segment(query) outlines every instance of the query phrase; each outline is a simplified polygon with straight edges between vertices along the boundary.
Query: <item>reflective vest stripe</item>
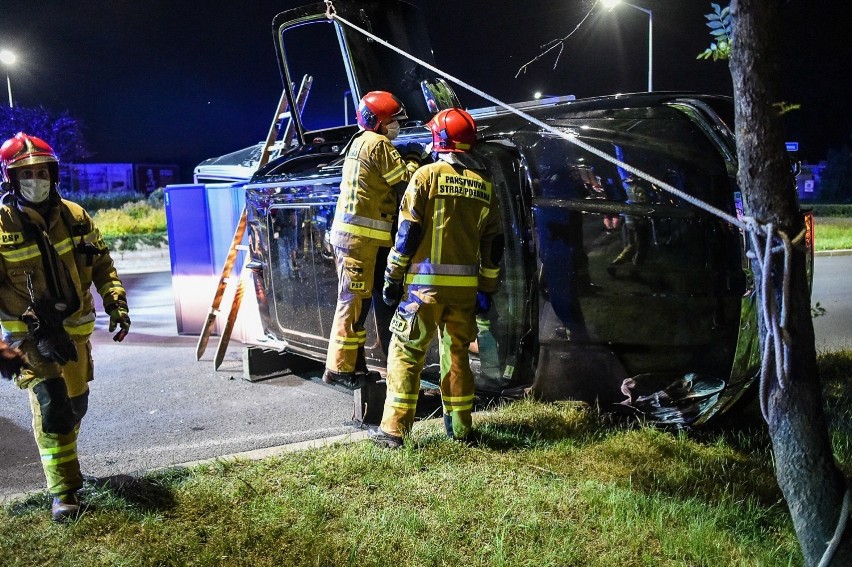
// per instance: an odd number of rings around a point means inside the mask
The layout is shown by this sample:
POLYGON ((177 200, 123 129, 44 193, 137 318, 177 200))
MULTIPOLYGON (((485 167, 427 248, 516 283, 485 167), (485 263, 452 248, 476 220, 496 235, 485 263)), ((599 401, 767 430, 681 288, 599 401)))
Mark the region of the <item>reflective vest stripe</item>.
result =
POLYGON ((429 285, 459 287, 478 287, 478 276, 472 276, 441 275, 429 274, 409 274, 406 275, 405 284, 422 285, 429 285))
POLYGON ((106 295, 111 291, 122 295, 126 295, 126 291, 123 287, 121 282, 117 280, 113 280, 106 283, 100 287, 97 291, 102 297, 106 295))
POLYGON ((4 335, 20 333, 25 333, 29 330, 27 326, 24 322, 17 320, 10 320, 6 321, 0 321, 0 326, 4 335))
POLYGON ((365 344, 366 342, 366 330, 361 330, 356 332, 357 341, 359 345, 360 346, 365 344))
POLYGON ((404 163, 400 163, 397 167, 386 173, 382 177, 386 180, 388 184, 392 186, 401 181, 408 171, 404 163))
POLYGON ((62 255, 73 250, 74 246, 72 241, 70 237, 69 237, 56 244, 54 244, 54 248, 58 255, 62 255))
POLYGON ((358 215, 350 214, 342 215, 341 221, 346 224, 356 225, 367 228, 372 228, 385 231, 390 232, 393 226, 393 222, 374 219, 358 215))
POLYGON ((66 331, 71 335, 76 335, 80 336, 85 335, 89 335, 93 333, 95 325, 94 321, 73 326, 68 324, 64 325, 66 331))
POLYGON ((431 258, 434 263, 440 263, 441 259, 443 240, 443 232, 445 212, 445 199, 436 199, 433 226, 431 248, 431 258))
POLYGON ((413 264, 410 269, 410 273, 425 274, 460 275, 476 275, 478 272, 477 266, 473 265, 443 264, 435 264, 422 262, 413 264))
POLYGON ((499 268, 490 268, 480 267, 479 274, 485 278, 489 278, 496 279, 499 275, 499 268))
MULTIPOLYGON (((23 334, 28 333, 28 326, 23 322, 18 320, 0 321, 0 327, 4 335, 23 334)), ((95 326, 95 321, 89 321, 79 324, 64 324, 64 328, 69 334, 78 336, 89 335, 93 333, 95 326)))
POLYGON ((399 252, 393 247, 389 253, 388 262, 400 267, 404 268, 408 267, 411 259, 411 255, 406 255, 399 252))
POLYGON ((354 213, 357 203, 357 189, 359 185, 358 181, 360 174, 360 161, 355 160, 355 165, 352 169, 351 176, 344 181, 346 187, 345 191, 342 191, 341 198, 346 200, 344 209, 346 213, 354 213))
POLYGON ((19 262, 41 256, 38 247, 34 244, 26 246, 12 250, 6 250, 0 251, 0 255, 8 262, 19 262))
POLYGON ((335 226, 336 231, 379 240, 390 240, 391 234, 389 230, 387 231, 363 227, 346 223, 340 223, 335 226))

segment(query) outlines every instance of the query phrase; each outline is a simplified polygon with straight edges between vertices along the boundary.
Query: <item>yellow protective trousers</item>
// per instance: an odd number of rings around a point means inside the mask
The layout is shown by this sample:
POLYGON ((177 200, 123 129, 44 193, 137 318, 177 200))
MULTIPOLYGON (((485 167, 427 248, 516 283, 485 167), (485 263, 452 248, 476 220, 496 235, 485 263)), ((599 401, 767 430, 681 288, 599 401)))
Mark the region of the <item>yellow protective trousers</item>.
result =
POLYGON ((464 439, 471 430, 474 395, 474 379, 469 363, 469 345, 477 336, 473 301, 462 304, 421 303, 409 295, 400 305, 391 323, 392 336, 387 368, 387 390, 381 428, 386 433, 401 437, 407 436, 413 425, 420 386, 420 376, 430 344, 437 330, 440 342, 440 385, 444 415, 451 416, 454 439, 464 439))
POLYGON ((28 363, 16 381, 18 387, 28 390, 33 419, 32 424, 35 440, 39 450, 48 490, 52 495, 59 495, 78 490, 83 484, 77 452, 77 439, 81 420, 86 413, 89 393, 88 383, 93 377, 93 367, 90 341, 82 339, 75 340, 78 356, 78 361, 71 361, 61 366, 41 356, 33 342, 26 339, 20 346, 27 356, 28 363), (66 433, 49 433, 44 430, 52 428, 45 423, 58 420, 56 415, 48 416, 44 414, 48 411, 63 414, 58 418, 71 425, 66 433), (50 394, 38 385, 49 381, 55 383, 60 387, 50 389, 50 394))
POLYGON ((376 259, 380 246, 367 244, 350 249, 335 248, 335 254, 338 278, 338 295, 336 308, 329 339, 326 364, 327 369, 338 374, 352 374, 356 371, 367 371, 364 356, 364 348, 366 341, 365 323, 369 312, 374 283, 376 259))

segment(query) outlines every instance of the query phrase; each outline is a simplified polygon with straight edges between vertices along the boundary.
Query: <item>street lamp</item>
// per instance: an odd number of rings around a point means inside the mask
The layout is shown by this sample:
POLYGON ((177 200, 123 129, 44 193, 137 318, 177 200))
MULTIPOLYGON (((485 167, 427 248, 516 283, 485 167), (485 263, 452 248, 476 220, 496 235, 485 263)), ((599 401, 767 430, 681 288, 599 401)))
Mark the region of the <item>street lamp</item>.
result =
POLYGON ((648 35, 648 93, 653 91, 652 83, 652 24, 653 18, 652 11, 621 0, 602 0, 604 6, 611 10, 619 4, 624 4, 647 14, 649 18, 648 35))
POLYGON ((10 78, 8 68, 13 65, 16 61, 16 57, 14 53, 5 49, 0 51, 0 62, 7 67, 6 73, 7 83, 9 102, 9 107, 13 109, 13 102, 10 78))

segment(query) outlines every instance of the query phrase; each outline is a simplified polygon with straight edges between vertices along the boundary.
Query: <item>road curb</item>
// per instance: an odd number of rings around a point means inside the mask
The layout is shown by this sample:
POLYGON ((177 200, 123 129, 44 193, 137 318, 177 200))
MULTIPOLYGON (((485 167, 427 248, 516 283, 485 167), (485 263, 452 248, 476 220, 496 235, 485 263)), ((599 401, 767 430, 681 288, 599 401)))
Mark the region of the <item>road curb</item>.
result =
MULTIPOLYGON (((190 461, 167 466, 135 471, 125 476, 138 477, 149 473, 186 468, 191 468, 206 464, 213 464, 219 462, 229 462, 241 460, 247 460, 256 461, 289 453, 350 443, 361 441, 368 438, 367 431, 363 429, 328 437, 314 439, 265 448, 235 453, 204 459, 190 461)), ((7 494, 0 494, 0 506, 5 506, 19 500, 32 496, 45 493, 44 489, 27 492, 7 494)))
POLYGON ((818 251, 814 252, 814 256, 841 256, 852 255, 852 249, 842 249, 838 250, 832 250, 818 251))

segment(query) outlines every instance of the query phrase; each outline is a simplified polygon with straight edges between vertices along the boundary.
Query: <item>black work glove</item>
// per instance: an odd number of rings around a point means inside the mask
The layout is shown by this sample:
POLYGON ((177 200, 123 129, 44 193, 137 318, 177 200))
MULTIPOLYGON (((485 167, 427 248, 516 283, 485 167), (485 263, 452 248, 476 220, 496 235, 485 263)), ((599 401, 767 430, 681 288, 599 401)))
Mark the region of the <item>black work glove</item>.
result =
POLYGON ((425 150, 423 145, 415 142, 411 142, 399 149, 404 161, 416 163, 419 167, 425 161, 429 154, 425 150))
POLYGON ((486 293, 484 292, 478 291, 476 295, 476 300, 474 312, 477 315, 485 314, 489 312, 491 308, 493 303, 491 294, 486 293))
POLYGON ((385 276, 384 284, 382 291, 382 295, 384 303, 389 306, 393 306, 397 304, 401 298, 403 293, 403 280, 395 280, 385 276))
POLYGON ((39 299, 21 315, 21 320, 27 325, 29 337, 36 343, 37 350, 41 356, 58 364, 63 365, 70 361, 77 361, 78 356, 76 347, 62 324, 62 311, 56 309, 58 303, 48 298, 39 299))
POLYGON ((37 348, 40 354, 44 357, 60 365, 63 365, 70 361, 78 361, 77 348, 66 332, 64 335, 60 334, 55 334, 47 335, 38 339, 37 348))
POLYGON ((0 376, 5 379, 10 380, 19 375, 25 362, 25 357, 22 351, 9 345, 0 340, 0 376))
POLYGON ((116 328, 120 328, 119 332, 113 337, 113 341, 121 342, 129 332, 131 321, 129 317, 128 307, 118 304, 112 304, 106 309, 110 318, 109 329, 108 327, 109 332, 114 332, 116 328))

